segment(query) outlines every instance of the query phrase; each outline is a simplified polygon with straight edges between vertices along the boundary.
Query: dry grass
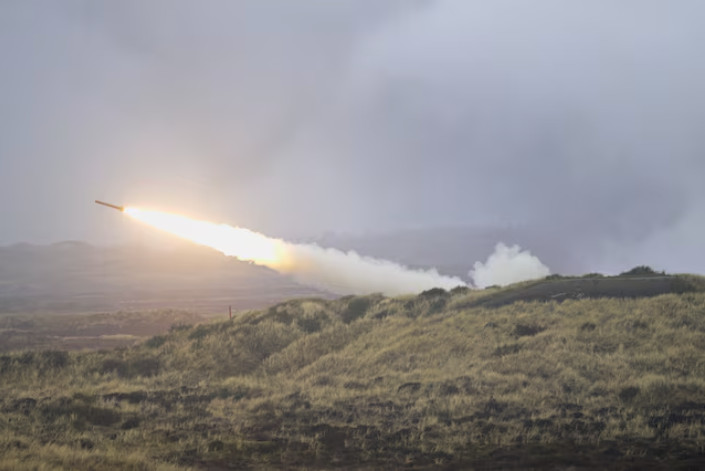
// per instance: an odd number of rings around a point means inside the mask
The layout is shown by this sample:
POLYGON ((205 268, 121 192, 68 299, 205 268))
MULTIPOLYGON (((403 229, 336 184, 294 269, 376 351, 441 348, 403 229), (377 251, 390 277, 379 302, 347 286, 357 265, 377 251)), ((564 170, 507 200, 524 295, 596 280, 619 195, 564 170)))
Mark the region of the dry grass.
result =
POLYGON ((286 302, 263 311, 247 312, 230 321, 175 328, 168 334, 128 349, 99 352, 26 352, 0 356, 0 469, 127 469, 238 468, 433 467, 444 465, 489 468, 565 466, 658 467, 688 468, 702 464, 705 436, 705 293, 668 294, 650 298, 628 299, 603 298, 546 302, 517 302, 497 308, 469 307, 472 301, 493 293, 435 292, 389 300, 380 296, 350 297, 335 301, 309 299, 286 302))

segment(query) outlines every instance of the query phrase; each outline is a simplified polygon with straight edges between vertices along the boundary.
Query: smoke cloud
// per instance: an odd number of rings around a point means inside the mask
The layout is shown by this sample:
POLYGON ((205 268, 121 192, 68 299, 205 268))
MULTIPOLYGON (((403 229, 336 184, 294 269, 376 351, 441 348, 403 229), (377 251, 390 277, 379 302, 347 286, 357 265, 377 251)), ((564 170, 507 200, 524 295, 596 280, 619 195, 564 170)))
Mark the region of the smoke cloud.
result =
POLYGON ((284 249, 288 259, 286 264, 274 263, 270 267, 280 272, 290 274, 299 282, 318 287, 340 294, 366 294, 376 292, 381 292, 386 295, 396 295, 414 293, 437 287, 449 289, 467 284, 459 278, 440 275, 436 269, 416 270, 388 261, 362 256, 353 251, 345 252, 336 249, 324 248, 314 245, 301 245, 284 243, 284 249))
POLYGON ((490 255, 485 263, 479 262, 474 263, 474 269, 469 272, 469 276, 473 279, 475 286, 479 288, 495 285, 503 286, 522 281, 544 277, 550 274, 550 270, 535 256, 531 254, 528 250, 522 251, 518 245, 508 246, 502 243, 498 243, 493 254, 490 255))
MULTIPOLYGON (((366 294, 377 292, 392 296, 396 295, 416 293, 433 288, 451 289, 460 286, 468 286, 461 278, 441 275, 437 269, 416 270, 391 261, 363 256, 352 250, 347 252, 310 243, 294 243, 275 238, 244 228, 195 219, 167 212, 127 207, 125 214, 152 227, 198 244, 212 248, 226 255, 265 266, 292 277, 302 283, 324 289, 337 294, 366 294)), ((499 242, 485 263, 476 262, 469 274, 474 281, 475 287, 482 288, 492 285, 504 285, 547 276, 551 272, 539 259, 527 250, 522 251, 519 245, 508 246, 499 242)))
POLYGON ((414 270, 393 262, 360 256, 354 251, 345 252, 334 249, 326 249, 314 244, 296 244, 275 238, 271 238, 248 229, 194 219, 171 213, 128 207, 124 211, 127 215, 152 227, 201 245, 213 248, 224 254, 271 268, 281 273, 290 275, 302 283, 318 287, 339 294, 366 294, 378 292, 388 295, 415 293, 437 287, 448 289, 467 285, 459 278, 440 275, 437 270, 414 270))

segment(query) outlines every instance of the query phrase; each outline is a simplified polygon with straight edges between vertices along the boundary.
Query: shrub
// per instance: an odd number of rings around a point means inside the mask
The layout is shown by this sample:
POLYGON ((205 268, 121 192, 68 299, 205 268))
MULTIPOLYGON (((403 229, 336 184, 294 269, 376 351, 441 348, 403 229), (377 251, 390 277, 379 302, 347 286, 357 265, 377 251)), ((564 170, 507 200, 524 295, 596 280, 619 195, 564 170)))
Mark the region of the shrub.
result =
POLYGON ((665 271, 658 272, 654 270, 650 267, 645 265, 641 265, 635 267, 630 270, 620 273, 620 276, 648 276, 661 275, 665 275, 665 271))
POLYGON ((447 298, 445 297, 439 297, 435 299, 430 303, 428 314, 434 314, 443 311, 446 306, 447 302, 447 298))
POLYGON ((500 357, 502 356, 514 354, 518 353, 521 349, 521 345, 515 343, 512 344, 506 344, 498 346, 495 350, 493 354, 500 357))
POLYGON ((348 324, 361 317, 365 314, 367 310, 373 303, 371 299, 367 297, 355 297, 349 301, 347 305, 341 314, 341 319, 344 323, 348 324))
POLYGON ((156 358, 148 358, 136 358, 128 362, 123 360, 113 358, 109 358, 103 361, 98 371, 102 374, 114 373, 121 378, 131 378, 139 376, 148 377, 155 376, 160 371, 160 361, 156 358))
POLYGON ((219 369, 219 374, 229 376, 249 373, 259 367, 265 359, 284 349, 302 333, 278 322, 270 320, 254 325, 243 325, 237 337, 237 347, 231 350, 231 361, 223 363, 219 369))
POLYGON ((141 423, 140 419, 136 417, 131 417, 133 418, 129 418, 123 422, 120 428, 123 430, 130 430, 139 427, 140 423, 141 423))
POLYGON ((35 355, 34 352, 29 351, 23 353, 19 356, 17 358, 17 363, 25 367, 29 366, 33 364, 35 359, 35 355))
POLYGON ((45 368, 52 369, 59 369, 63 368, 67 366, 69 362, 69 356, 66 351, 48 350, 40 353, 41 362, 45 368))
POLYGON ((467 286, 458 286, 453 288, 449 291, 452 296, 465 294, 469 292, 470 288, 467 286))
POLYGON ((89 423, 93 425, 108 426, 113 425, 120 421, 121 417, 119 413, 111 409, 92 406, 78 406, 72 412, 80 419, 84 419, 89 423))
POLYGON ((121 377, 125 377, 127 374, 128 368, 127 364, 123 361, 118 359, 109 358, 104 360, 99 369, 99 372, 102 374, 114 373, 121 377))
POLYGON ((545 330, 545 328, 541 326, 536 325, 532 325, 516 324, 514 331, 515 335, 520 337, 523 336, 533 336, 545 330))
POLYGON ((590 322, 586 322, 582 324, 581 324, 579 328, 579 330, 585 332, 594 331, 597 327, 596 323, 590 322))
POLYGON ((269 308, 265 317, 266 319, 271 319, 275 322, 281 323, 286 325, 290 325, 293 321, 296 316, 289 311, 292 310, 300 315, 300 312, 295 311, 301 311, 300 307, 297 309, 290 309, 298 306, 291 306, 286 304, 282 304, 284 305, 274 306, 269 308))
POLYGON ((158 335, 151 338, 146 341, 145 344, 148 348, 157 348, 163 345, 166 341, 166 337, 162 335, 158 335))
POLYGON ((171 325, 169 331, 172 332, 178 332, 190 330, 193 326, 181 323, 178 323, 176 324, 171 325))
POLYGON ((674 293, 703 292, 705 291, 705 277, 694 275, 678 275, 671 278, 671 288, 674 293))
POLYGON ((128 373, 129 371, 129 376, 138 376, 149 377, 157 375, 160 369, 160 361, 156 358, 137 358, 130 363, 128 373))
POLYGON ((11 356, 9 355, 1 355, 0 358, 0 374, 3 374, 9 372, 12 366, 13 361, 11 356))
POLYGON ((631 387, 626 387, 621 390, 618 395, 620 399, 624 402, 629 402, 633 400, 640 392, 640 388, 635 386, 629 386, 631 387))
POLYGON ((199 325, 194 328, 192 332, 189 333, 188 338, 191 340, 196 340, 201 339, 207 336, 212 330, 209 326, 203 325, 199 325))
POLYGON ((305 332, 310 334, 316 332, 320 331, 324 323, 327 318, 326 314, 322 312, 318 312, 312 315, 305 315, 297 318, 296 321, 297 325, 305 332))
POLYGON ((209 452, 213 452, 222 451, 224 448, 224 443, 219 440, 215 440, 208 443, 208 450, 209 452))
POLYGON ((74 427, 80 430, 85 428, 86 424, 104 426, 114 425, 121 420, 120 414, 115 410, 96 406, 82 399, 73 400, 65 397, 63 397, 42 406, 40 412, 43 419, 52 422, 63 417, 72 417, 74 427))
POLYGON ((419 296, 421 298, 429 298, 444 297, 449 295, 449 293, 445 290, 441 288, 431 288, 433 289, 426 290, 420 293, 419 296))

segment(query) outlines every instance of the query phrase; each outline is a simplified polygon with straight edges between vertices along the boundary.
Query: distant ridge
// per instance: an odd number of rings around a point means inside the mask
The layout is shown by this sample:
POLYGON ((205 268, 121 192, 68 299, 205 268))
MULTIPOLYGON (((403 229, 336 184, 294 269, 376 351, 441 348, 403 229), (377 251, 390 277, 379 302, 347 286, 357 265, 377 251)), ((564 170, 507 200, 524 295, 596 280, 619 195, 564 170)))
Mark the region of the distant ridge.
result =
POLYGON ((0 314, 27 314, 80 313, 171 308, 186 309, 202 312, 226 312, 230 304, 235 310, 262 307, 289 298, 303 296, 329 296, 324 292, 302 285, 271 270, 224 256, 210 249, 187 244, 162 249, 139 246, 124 246, 102 247, 79 241, 65 241, 47 245, 36 245, 23 243, 0 247, 0 314))
POLYGON ((622 276, 609 277, 548 277, 547 279, 516 284, 503 289, 489 289, 490 293, 468 303, 467 307, 497 307, 520 301, 561 301, 569 299, 598 298, 634 298, 649 297, 672 293, 679 294, 690 292, 705 292, 705 278, 694 275, 622 276))

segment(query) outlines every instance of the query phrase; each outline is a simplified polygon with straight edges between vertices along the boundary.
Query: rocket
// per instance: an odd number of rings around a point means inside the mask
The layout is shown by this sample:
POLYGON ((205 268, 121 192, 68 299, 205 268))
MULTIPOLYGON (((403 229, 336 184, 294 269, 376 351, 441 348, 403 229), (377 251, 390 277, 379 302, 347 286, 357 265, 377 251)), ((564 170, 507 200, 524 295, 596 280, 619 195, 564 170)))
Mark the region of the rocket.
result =
POLYGON ((121 212, 124 212, 125 209, 124 206, 120 206, 107 203, 102 201, 96 200, 95 199, 95 203, 101 205, 111 208, 115 209, 121 212))

